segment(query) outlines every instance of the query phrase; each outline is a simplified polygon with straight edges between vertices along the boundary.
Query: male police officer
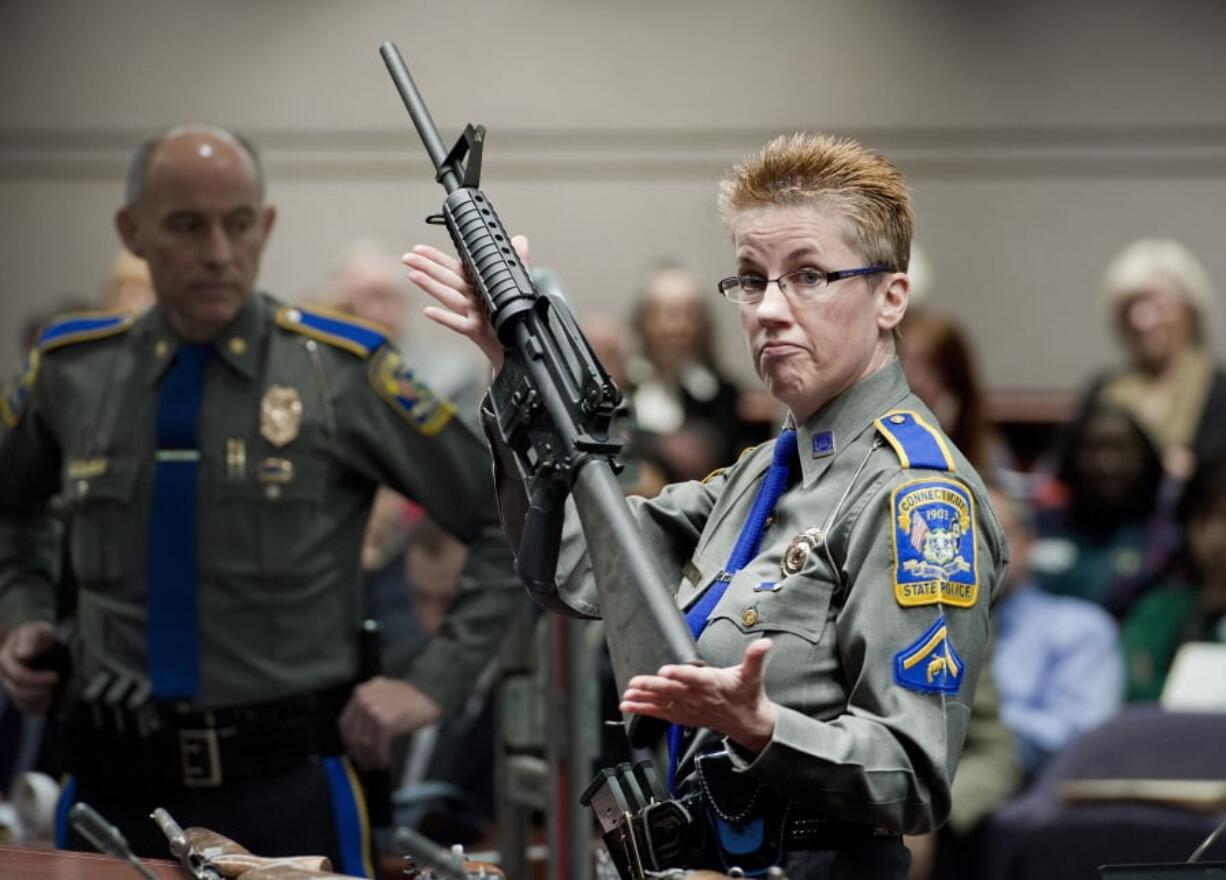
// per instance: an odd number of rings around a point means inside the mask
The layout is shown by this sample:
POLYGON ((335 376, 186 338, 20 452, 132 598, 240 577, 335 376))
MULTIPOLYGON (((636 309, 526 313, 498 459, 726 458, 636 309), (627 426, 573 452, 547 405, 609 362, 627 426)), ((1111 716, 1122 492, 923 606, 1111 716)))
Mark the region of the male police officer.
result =
POLYGON ((70 315, 45 329, 23 375, 6 390, 0 411, 0 623, 7 635, 0 650, 0 681, 19 708, 45 709, 57 675, 31 665, 53 642, 55 533, 46 514, 48 498, 58 491, 71 515, 72 559, 80 591, 74 654, 77 688, 87 691, 69 728, 76 798, 90 801, 119 826, 139 852, 165 854, 165 845, 147 814, 163 805, 184 824, 205 824, 266 855, 327 851, 345 872, 363 873, 363 813, 342 748, 366 766, 386 762, 390 739, 435 720, 458 703, 494 650, 507 614, 521 602, 498 523, 483 445, 409 370, 378 328, 338 316, 285 306, 252 288, 275 214, 264 198, 258 155, 243 139, 213 126, 190 125, 172 129, 142 146, 133 159, 117 228, 127 248, 148 261, 158 301, 146 314, 70 315), (417 660, 406 682, 376 677, 358 685, 360 605, 359 547, 372 494, 383 483, 421 502, 437 522, 471 546, 464 576, 448 625, 417 660))

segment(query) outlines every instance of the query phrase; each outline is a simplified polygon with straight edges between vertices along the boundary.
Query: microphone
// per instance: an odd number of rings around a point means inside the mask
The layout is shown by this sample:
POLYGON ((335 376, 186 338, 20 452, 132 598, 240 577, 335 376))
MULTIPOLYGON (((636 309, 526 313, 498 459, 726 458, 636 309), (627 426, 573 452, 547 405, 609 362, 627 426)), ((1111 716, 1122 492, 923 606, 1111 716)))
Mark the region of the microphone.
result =
POLYGON ((69 810, 69 820, 73 827, 97 849, 101 852, 121 859, 127 862, 146 880, 159 880, 133 854, 125 838, 117 827, 111 824, 85 802, 78 802, 69 810))

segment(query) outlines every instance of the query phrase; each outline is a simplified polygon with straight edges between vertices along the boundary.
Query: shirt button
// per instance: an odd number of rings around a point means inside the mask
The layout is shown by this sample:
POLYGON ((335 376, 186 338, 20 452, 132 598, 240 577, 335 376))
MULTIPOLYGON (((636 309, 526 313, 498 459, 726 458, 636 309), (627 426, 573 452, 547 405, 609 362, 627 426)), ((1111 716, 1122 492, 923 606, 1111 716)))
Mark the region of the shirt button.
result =
POLYGON ((772 514, 766 517, 763 524, 763 530, 771 528, 775 520, 775 516, 772 514))
POLYGON ((741 618, 744 625, 749 626, 753 626, 759 621, 759 615, 755 608, 748 608, 743 611, 741 618))

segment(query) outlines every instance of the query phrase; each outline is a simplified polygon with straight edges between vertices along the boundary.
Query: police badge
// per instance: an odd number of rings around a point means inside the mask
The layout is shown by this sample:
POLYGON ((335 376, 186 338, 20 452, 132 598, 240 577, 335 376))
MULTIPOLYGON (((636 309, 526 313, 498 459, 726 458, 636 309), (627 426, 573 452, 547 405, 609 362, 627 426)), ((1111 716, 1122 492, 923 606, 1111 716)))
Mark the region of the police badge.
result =
POLYGON ((780 566, 781 575, 785 578, 800 571, 804 566, 809 554, 822 545, 824 538, 821 528, 812 527, 804 530, 793 538, 783 555, 780 566))
POLYGON ((282 447, 293 441, 299 434, 303 409, 302 401, 296 389, 292 387, 272 385, 267 390, 261 401, 260 410, 260 434, 271 444, 276 447, 282 447))
POLYGON ((978 588, 974 524, 975 514, 973 497, 961 483, 943 477, 909 481, 892 492, 895 597, 901 606, 918 606, 944 603, 961 607, 973 606, 977 598, 978 588))

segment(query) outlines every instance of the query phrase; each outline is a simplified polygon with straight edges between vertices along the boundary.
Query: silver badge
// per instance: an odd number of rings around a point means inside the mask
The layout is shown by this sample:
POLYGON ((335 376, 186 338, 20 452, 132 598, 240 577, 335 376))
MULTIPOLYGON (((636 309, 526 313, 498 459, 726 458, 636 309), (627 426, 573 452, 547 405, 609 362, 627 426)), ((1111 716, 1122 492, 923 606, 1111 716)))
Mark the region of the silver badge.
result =
POLYGON ((812 527, 804 530, 793 538, 783 556, 780 567, 782 577, 786 577, 798 572, 803 568, 810 553, 822 545, 824 538, 821 528, 812 527))
POLYGON ((303 412, 303 404, 296 388, 272 384, 267 390, 261 402, 260 417, 260 434, 271 444, 276 447, 282 447, 293 441, 298 436, 303 412))

